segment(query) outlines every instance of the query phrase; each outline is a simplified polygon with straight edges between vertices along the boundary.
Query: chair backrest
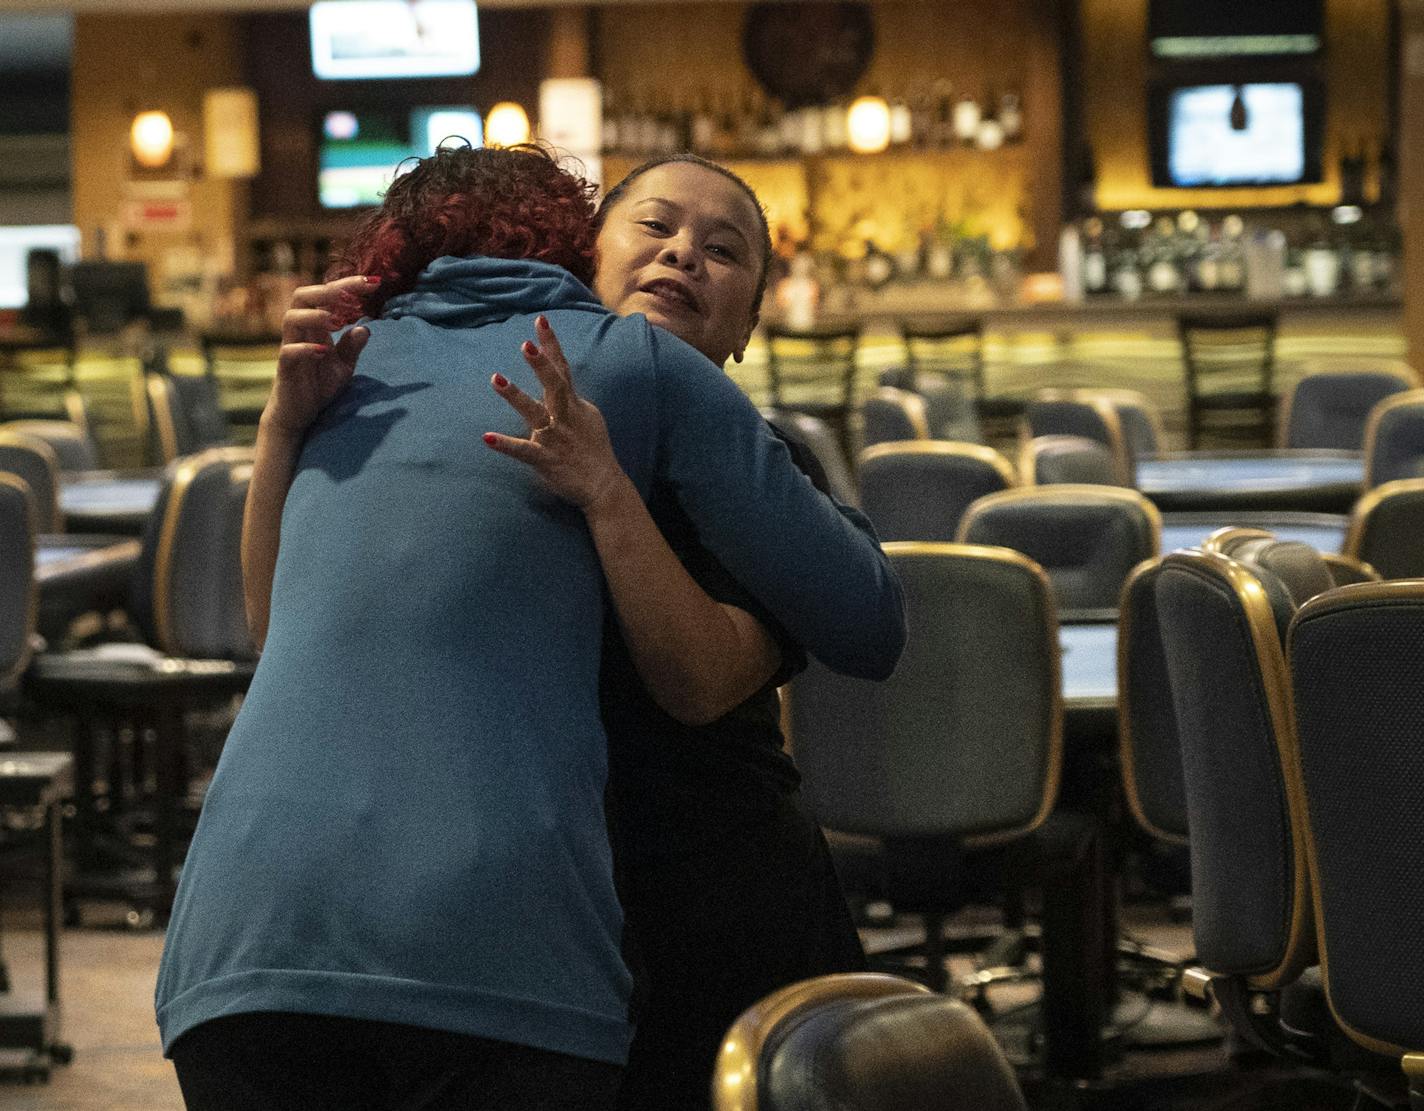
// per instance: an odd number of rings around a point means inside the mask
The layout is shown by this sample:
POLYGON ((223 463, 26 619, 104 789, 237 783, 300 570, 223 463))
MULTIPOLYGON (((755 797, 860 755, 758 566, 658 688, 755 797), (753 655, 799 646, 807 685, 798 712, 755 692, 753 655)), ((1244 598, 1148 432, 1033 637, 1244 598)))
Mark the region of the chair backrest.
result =
POLYGON ((1030 559, 1009 550, 951 544, 887 543, 884 547, 904 586, 909 624, 916 630, 892 678, 880 683, 837 676, 815 660, 790 686, 788 699, 792 738, 807 800, 822 824, 832 830, 889 838, 952 838, 988 844, 1027 835, 1047 817, 1056 799, 1062 761, 1062 707, 1056 613, 1047 577, 1030 559))
POLYGON ((228 443, 229 428, 218 401, 216 384, 209 377, 192 375, 178 376, 154 373, 147 376, 146 384, 151 418, 151 457, 160 462, 170 464, 175 458, 228 443))
POLYGON ((780 989, 745 1012, 730 1029, 719 1057, 712 1091, 715 1111, 823 1111, 828 1108, 852 1107, 862 1111, 962 1111, 1027 1111, 1011 1067, 980 1017, 965 1005, 902 978, 873 973, 848 973, 815 978, 780 989))
POLYGON ((1119 465, 1110 448, 1097 440, 1075 435, 1046 435, 1033 437, 1024 441, 1020 453, 1020 473, 1025 484, 1040 485, 1072 484, 1085 485, 1121 485, 1119 465))
POLYGON ((1344 553, 1371 566, 1385 579, 1424 577, 1424 477, 1387 482, 1370 490, 1357 501, 1352 513, 1343 549, 1344 553))
POLYGON ((878 375, 879 385, 917 394, 924 402, 929 438, 965 442, 982 442, 982 432, 974 400, 972 384, 954 375, 928 370, 918 371, 909 367, 892 367, 878 375))
POLYGON ((1321 554, 1304 542, 1278 539, 1267 530, 1242 527, 1227 527, 1213 532, 1202 544, 1204 550, 1218 553, 1244 564, 1260 577, 1270 599, 1282 639, 1295 611, 1308 600, 1334 587, 1335 582, 1321 554), (1276 583, 1284 588, 1284 594, 1276 590, 1276 583))
POLYGON ((1156 606, 1155 591, 1163 560, 1159 557, 1139 563, 1125 583, 1119 605, 1118 662, 1118 710, 1120 765, 1128 806, 1139 826, 1157 839, 1178 844, 1188 844, 1189 829, 1180 740, 1156 606))
POLYGON ((1424 813, 1418 805, 1418 784, 1424 780, 1424 699, 1424 583, 1413 581, 1351 586, 1305 605, 1295 619, 1289 637, 1289 657, 1295 692, 1297 753, 1308 817, 1305 826, 1323 977, 1331 1012, 1350 1036, 1373 1052, 1397 1054, 1424 1048, 1424 917, 1414 877, 1424 865, 1424 813))
POLYGON ((1218 391, 1270 395, 1273 389, 1277 319, 1274 313, 1255 313, 1223 316, 1190 314, 1179 316, 1177 323, 1186 373, 1189 397, 1218 391))
POLYGON ((1335 586, 1351 585, 1367 582, 1378 582, 1383 580, 1384 576, 1370 564, 1355 557, 1341 553, 1321 552, 1321 557, 1327 568, 1335 586))
POLYGON ((168 470, 155 509, 147 522, 132 591, 133 615, 151 643, 170 655, 199 658, 248 659, 255 654, 246 623, 240 564, 241 521, 251 470, 252 451, 242 448, 219 448, 181 459, 168 470))
POLYGON ((23 419, 0 423, 0 432, 15 432, 42 440, 49 445, 54 452, 61 471, 81 471, 99 468, 99 456, 97 447, 85 427, 70 420, 23 419))
POLYGON ((1424 477, 1424 388, 1395 394, 1378 403, 1369 415, 1364 436, 1365 473, 1363 485, 1366 489, 1400 479, 1424 477))
POLYGON ((1129 486, 1134 483, 1135 459, 1130 450, 1117 409, 1106 399, 1073 391, 1044 390, 1037 393, 1027 404, 1024 417, 1030 437, 1057 435, 1078 436, 1097 441, 1109 449, 1117 472, 1117 484, 1129 486))
POLYGON ((63 520, 59 504, 60 470, 58 458, 53 448, 43 440, 28 434, 10 431, 0 432, 0 471, 17 476, 25 482, 34 501, 34 523, 37 533, 55 533, 63 531, 63 520))
POLYGON ((1116 608, 1124 582, 1135 566, 1159 552, 1161 525, 1157 508, 1139 492, 1118 487, 1060 485, 1009 490, 987 495, 969 506, 962 518, 956 540, 963 543, 1002 546, 1024 553, 1046 571, 1054 588, 1060 611, 1098 611, 1116 608))
POLYGON ((1373 371, 1369 372, 1318 372, 1301 378, 1286 397, 1279 426, 1279 443, 1282 448, 1361 450, 1364 444, 1366 425, 1375 406, 1388 397, 1408 391, 1418 383, 1398 373, 1373 371))
POLYGON ((1294 728, 1290 685, 1274 613, 1258 574, 1216 552, 1178 551, 1165 556, 1155 589, 1158 618, 1180 740, 1187 809, 1190 815, 1194 937, 1199 959, 1211 973, 1245 978, 1251 987, 1271 991, 1293 981, 1314 959, 1315 948, 1301 818, 1304 811, 1297 776, 1287 757, 1294 728))
POLYGON ((762 408, 762 415, 778 432, 806 448, 821 465, 833 496, 844 504, 854 506, 859 504, 858 491, 840 442, 834 431, 823 421, 812 415, 792 410, 762 408))
POLYGON ((1106 400, 1117 412, 1129 453, 1135 459, 1150 457, 1160 452, 1165 442, 1165 432, 1159 411, 1147 396, 1139 391, 1119 388, 1095 388, 1086 392, 1106 400))
POLYGON ((857 469, 860 503, 882 540, 953 541, 964 510, 981 496, 1013 486, 1016 480, 1012 466, 1001 454, 983 445, 930 441, 874 445, 861 453, 857 469))
POLYGON ((861 438, 863 447, 886 442, 926 440, 931 438, 926 404, 919 394, 883 385, 861 403, 860 411, 862 420, 861 438))
POLYGON ((0 473, 0 682, 8 682, 23 672, 29 661, 37 616, 37 595, 34 581, 35 535, 33 502, 29 489, 22 479, 12 474, 0 473))
POLYGON ((902 321, 900 328, 906 366, 912 376, 912 384, 904 388, 918 389, 921 374, 937 374, 960 380, 970 388, 973 400, 982 400, 985 390, 982 321, 974 318, 949 318, 917 321, 902 321))
POLYGON ((765 330, 770 404, 777 408, 794 408, 800 403, 813 402, 838 406, 848 413, 854 405, 856 361, 860 332, 859 326, 839 327, 819 327, 807 330, 796 330, 768 325, 765 330))

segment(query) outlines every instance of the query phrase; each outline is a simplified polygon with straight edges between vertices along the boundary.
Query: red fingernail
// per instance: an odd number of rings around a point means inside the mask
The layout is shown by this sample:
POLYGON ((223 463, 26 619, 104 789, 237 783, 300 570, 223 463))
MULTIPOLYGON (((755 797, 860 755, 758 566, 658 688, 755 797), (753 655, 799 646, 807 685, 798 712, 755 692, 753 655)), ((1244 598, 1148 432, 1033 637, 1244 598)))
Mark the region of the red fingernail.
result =
POLYGON ((549 326, 547 319, 544 315, 541 314, 536 317, 536 326, 542 329, 547 329, 549 326))
POLYGON ((527 355, 534 355, 537 351, 536 346, 530 341, 525 341, 522 345, 522 351, 527 355))
POLYGON ((507 379, 501 374, 497 373, 493 375, 493 382, 496 387, 500 389, 503 389, 507 387, 509 383, 507 379))
POLYGON ((486 444, 491 445, 495 444, 497 440, 496 434, 487 432, 481 437, 486 444))
POLYGON ((371 286, 375 286, 380 284, 383 279, 379 276, 370 275, 364 278, 365 283, 371 286))

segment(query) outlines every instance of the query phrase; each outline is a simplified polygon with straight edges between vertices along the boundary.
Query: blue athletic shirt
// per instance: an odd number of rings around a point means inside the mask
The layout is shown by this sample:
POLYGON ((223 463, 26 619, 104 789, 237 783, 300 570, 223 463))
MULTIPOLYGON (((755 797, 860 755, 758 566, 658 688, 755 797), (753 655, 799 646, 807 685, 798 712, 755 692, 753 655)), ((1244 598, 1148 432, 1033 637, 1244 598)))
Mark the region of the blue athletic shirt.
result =
POLYGON ((901 589, 872 535, 814 489, 744 395, 708 359, 639 317, 617 318, 565 270, 538 262, 446 257, 436 261, 374 321, 353 382, 310 430, 286 504, 266 644, 249 693, 226 742, 182 873, 155 994, 165 1052, 186 1029, 219 1016, 268 1010, 337 1015, 448 1030, 617 1063, 626 1057, 628 987, 603 809, 607 756, 597 697, 603 619, 601 570, 581 513, 546 490, 533 470, 486 447, 484 431, 526 434, 521 421, 488 385, 497 370, 537 397, 540 386, 518 352, 545 311, 570 361, 577 389, 602 410, 618 459, 645 498, 655 477, 669 482, 707 547, 806 649, 845 673, 878 679, 892 671, 906 638, 901 589))

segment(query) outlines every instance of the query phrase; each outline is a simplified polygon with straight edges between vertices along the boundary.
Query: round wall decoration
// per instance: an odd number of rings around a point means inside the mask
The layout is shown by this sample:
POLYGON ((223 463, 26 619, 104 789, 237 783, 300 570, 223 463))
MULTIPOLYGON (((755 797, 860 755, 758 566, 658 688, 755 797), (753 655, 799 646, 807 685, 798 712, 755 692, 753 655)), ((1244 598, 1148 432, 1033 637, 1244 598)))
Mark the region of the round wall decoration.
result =
POLYGON ((790 108, 826 103, 851 91, 869 65, 874 46, 874 29, 870 4, 862 2, 824 2, 817 0, 794 2, 764 2, 753 4, 746 13, 743 38, 744 60, 763 88, 790 108))

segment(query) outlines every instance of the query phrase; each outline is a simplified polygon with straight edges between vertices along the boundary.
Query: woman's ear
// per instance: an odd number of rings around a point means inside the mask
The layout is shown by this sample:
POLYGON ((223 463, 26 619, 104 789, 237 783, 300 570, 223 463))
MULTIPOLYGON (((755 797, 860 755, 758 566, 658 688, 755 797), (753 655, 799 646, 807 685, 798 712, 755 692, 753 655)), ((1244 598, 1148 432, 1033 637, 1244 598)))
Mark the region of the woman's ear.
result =
POLYGON ((733 361, 738 364, 743 361, 745 350, 755 329, 759 322, 759 311, 754 311, 751 316, 746 330, 739 343, 732 352, 733 361))

